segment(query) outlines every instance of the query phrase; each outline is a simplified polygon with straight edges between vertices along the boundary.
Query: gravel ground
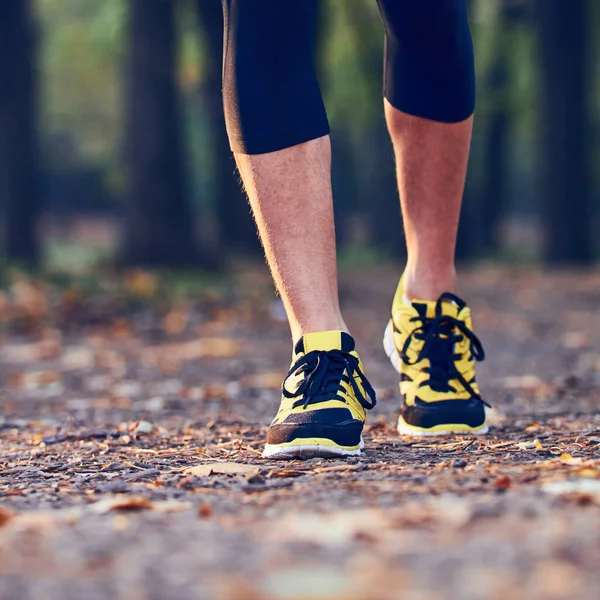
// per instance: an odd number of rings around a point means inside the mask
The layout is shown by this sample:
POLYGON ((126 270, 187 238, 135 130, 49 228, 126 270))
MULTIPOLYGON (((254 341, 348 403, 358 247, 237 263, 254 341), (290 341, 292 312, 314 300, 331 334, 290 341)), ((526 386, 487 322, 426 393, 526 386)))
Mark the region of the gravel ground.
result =
POLYGON ((191 301, 165 302, 139 273, 127 297, 108 290, 86 294, 18 281, 0 304, 3 333, 0 354, 0 592, 1 600, 74 599, 181 600, 194 599, 253 600, 372 599, 448 600, 593 598, 600 596, 600 323, 600 276, 588 273, 554 273, 487 268, 465 273, 461 292, 473 308, 476 329, 489 355, 478 377, 491 404, 491 433, 485 437, 401 438, 394 432, 398 406, 397 380, 379 344, 396 278, 387 268, 342 275, 341 302, 380 402, 367 423, 364 455, 343 460, 270 461, 260 458, 265 431, 278 403, 279 388, 291 351, 286 327, 263 274, 248 274, 226 293, 208 293, 191 301))

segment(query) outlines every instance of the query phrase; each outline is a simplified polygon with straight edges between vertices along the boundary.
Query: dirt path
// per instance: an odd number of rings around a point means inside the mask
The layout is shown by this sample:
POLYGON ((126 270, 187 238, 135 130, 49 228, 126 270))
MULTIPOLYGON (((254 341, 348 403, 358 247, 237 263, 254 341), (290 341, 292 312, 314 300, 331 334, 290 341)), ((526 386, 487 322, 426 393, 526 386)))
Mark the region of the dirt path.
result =
POLYGON ((394 426, 397 410, 396 377, 379 346, 395 276, 385 270, 344 276, 341 296, 369 376, 381 399, 365 433, 366 450, 359 459, 278 463, 260 458, 265 430, 278 402, 278 389, 291 352, 278 304, 269 302, 264 278, 248 277, 224 296, 210 294, 191 303, 168 304, 103 294, 91 296, 21 288, 2 305, 4 334, 0 355, 3 390, 0 400, 0 600, 113 599, 141 600, 234 599, 383 599, 446 600, 595 598, 600 594, 600 276, 481 270, 466 275, 462 291, 474 309, 475 324, 489 356, 480 371, 481 384, 494 408, 490 436, 424 440, 397 437, 394 426))

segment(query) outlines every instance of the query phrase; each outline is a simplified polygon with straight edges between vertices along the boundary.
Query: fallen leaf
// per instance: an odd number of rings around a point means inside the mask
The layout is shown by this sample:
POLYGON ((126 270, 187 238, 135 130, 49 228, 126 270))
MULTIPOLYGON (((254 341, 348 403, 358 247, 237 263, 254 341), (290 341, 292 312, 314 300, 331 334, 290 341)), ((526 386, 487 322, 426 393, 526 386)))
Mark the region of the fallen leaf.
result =
POLYGON ((594 479, 600 478, 600 471, 591 467, 583 467, 574 472, 578 477, 594 479))
POLYGON ((245 475, 249 477, 259 473, 259 466, 241 463, 229 462, 223 462, 221 463, 212 463, 189 468, 184 471, 184 474, 189 475, 193 475, 199 477, 204 477, 217 474, 237 475, 235 474, 245 475))
POLYGON ((386 429, 388 424, 384 421, 380 421, 372 424, 368 426, 368 431, 372 433, 378 431, 382 431, 386 429))
POLYGON ((208 385, 204 389, 204 398, 210 399, 219 398, 229 398, 227 387, 225 383, 213 383, 208 385))
POLYGON ((198 515, 200 518, 205 519, 209 518, 212 514, 212 504, 206 501, 201 503, 198 507, 198 515))
POLYGON ((119 497, 110 497, 100 501, 92 505, 92 509, 94 513, 103 514, 112 511, 137 511, 146 509, 151 510, 155 508, 154 504, 146 498, 138 496, 127 497, 121 496, 119 497))
POLYGON ((521 442, 516 444, 519 449, 524 450, 529 450, 536 449, 536 445, 535 442, 529 441, 525 441, 527 442, 521 442))
POLYGON ((279 478, 298 477, 306 474, 306 471, 294 469, 282 469, 280 470, 274 470, 269 474, 269 478, 279 478))
POLYGON ((537 438, 536 440, 535 438, 534 443, 536 450, 544 450, 544 448, 540 441, 537 438))
POLYGON ((542 429, 542 425, 537 422, 533 422, 535 423, 531 423, 523 430, 527 433, 532 433, 536 431, 538 431, 542 429))
POLYGON ((1 507, 0 508, 0 527, 2 527, 8 524, 14 517, 14 513, 5 508, 1 507))
POLYGON ((512 480, 506 475, 501 475, 496 479, 494 483, 494 487, 498 490, 506 490, 510 488, 512 484, 512 480))
POLYGON ((584 460, 580 457, 576 458, 567 453, 564 453, 560 458, 560 462, 565 465, 569 465, 572 466, 577 465, 581 465, 583 461, 584 460))

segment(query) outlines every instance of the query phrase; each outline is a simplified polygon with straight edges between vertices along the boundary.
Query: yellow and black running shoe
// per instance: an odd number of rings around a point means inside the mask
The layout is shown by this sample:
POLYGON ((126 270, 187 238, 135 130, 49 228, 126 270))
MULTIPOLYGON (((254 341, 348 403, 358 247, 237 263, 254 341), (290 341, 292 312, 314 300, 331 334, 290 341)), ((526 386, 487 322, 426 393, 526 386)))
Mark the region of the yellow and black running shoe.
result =
POLYGON ((283 383, 281 406, 269 429, 263 457, 285 459, 358 455, 363 446, 362 431, 366 416, 366 410, 376 406, 375 392, 363 374, 361 361, 355 349, 354 339, 342 330, 306 334, 297 344, 294 351, 293 364, 283 383))
POLYGON ((392 317, 385 332, 384 348, 394 367, 401 375, 400 390, 403 401, 398 426, 399 433, 409 435, 432 435, 462 433, 469 434, 485 434, 488 430, 485 406, 491 407, 481 396, 475 376, 475 362, 483 360, 485 356, 481 342, 473 332, 470 310, 462 299, 452 293, 443 293, 437 301, 404 301, 400 284, 393 306, 392 317))

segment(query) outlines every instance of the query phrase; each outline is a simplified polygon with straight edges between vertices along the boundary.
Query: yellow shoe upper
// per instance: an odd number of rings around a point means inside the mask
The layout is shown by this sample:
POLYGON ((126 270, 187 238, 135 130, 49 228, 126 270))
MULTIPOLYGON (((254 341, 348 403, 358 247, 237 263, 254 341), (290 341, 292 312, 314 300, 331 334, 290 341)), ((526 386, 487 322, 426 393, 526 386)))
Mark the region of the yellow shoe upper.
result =
POLYGON ((268 444, 279 444, 288 443, 298 438, 319 438, 332 439, 342 446, 353 446, 359 443, 361 429, 366 417, 366 410, 372 408, 376 402, 375 393, 363 373, 363 368, 352 337, 340 330, 306 334, 296 345, 292 366, 283 383, 281 406, 270 427, 268 437, 268 444))
POLYGON ((400 357, 401 376, 400 389, 406 406, 414 405, 417 400, 429 403, 451 400, 481 400, 480 391, 475 378, 475 361, 484 360, 484 350, 478 338, 473 332, 470 310, 464 301, 453 294, 445 293, 436 301, 413 301, 410 305, 403 302, 401 294, 396 295, 392 311, 392 318, 394 345, 400 357))

